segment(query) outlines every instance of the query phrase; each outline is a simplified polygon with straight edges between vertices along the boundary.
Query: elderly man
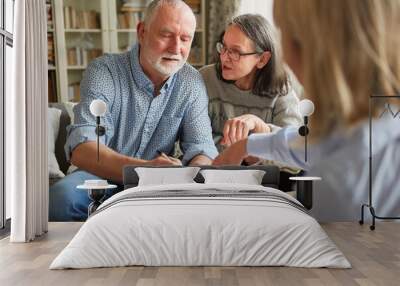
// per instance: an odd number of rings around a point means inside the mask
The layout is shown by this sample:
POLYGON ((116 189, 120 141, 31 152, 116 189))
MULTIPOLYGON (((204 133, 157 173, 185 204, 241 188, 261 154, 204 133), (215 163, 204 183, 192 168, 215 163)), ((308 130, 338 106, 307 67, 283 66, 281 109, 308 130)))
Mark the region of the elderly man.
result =
POLYGON ((192 67, 186 63, 195 31, 196 21, 191 9, 181 0, 155 0, 149 4, 144 21, 137 25, 138 43, 128 52, 123 54, 107 55, 97 59, 88 66, 81 84, 81 101, 74 109, 75 123, 68 128, 68 139, 65 147, 67 156, 79 170, 69 175, 50 188, 50 220, 57 221, 82 220, 87 219, 87 207, 90 202, 85 192, 76 190, 76 186, 88 179, 106 178, 117 183, 122 182, 122 169, 124 165, 132 164, 149 165, 178 165, 182 164, 199 165, 209 164, 218 153, 213 143, 210 122, 207 109, 208 101, 205 87, 200 74, 192 67), (100 161, 96 162, 97 154, 95 127, 95 118, 90 114, 89 105, 95 99, 101 99, 107 103, 107 111, 103 119, 107 131, 101 138, 100 161), (182 161, 171 157, 174 147, 174 143, 178 138, 184 155, 182 161))

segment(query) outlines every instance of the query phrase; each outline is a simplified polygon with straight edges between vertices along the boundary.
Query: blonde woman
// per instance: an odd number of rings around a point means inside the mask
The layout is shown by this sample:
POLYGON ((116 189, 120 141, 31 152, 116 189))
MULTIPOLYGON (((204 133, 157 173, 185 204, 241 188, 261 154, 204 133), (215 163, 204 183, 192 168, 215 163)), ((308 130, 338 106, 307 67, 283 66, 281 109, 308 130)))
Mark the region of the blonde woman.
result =
POLYGON ((276 131, 285 126, 292 125, 300 125, 301 119, 298 109, 298 99, 292 87, 292 83, 281 58, 281 50, 274 29, 263 16, 253 14, 245 14, 236 17, 228 24, 220 40, 216 45, 218 56, 216 64, 209 65, 199 70, 205 82, 209 99, 209 114, 212 124, 213 138, 220 152, 223 146, 227 147, 239 140, 245 138, 251 133, 267 133, 276 131))
MULTIPOLYGON (((370 95, 392 95, 400 93, 400 37, 396 36, 400 28, 400 1, 396 0, 346 0, 324 1, 317 0, 297 1, 281 0, 275 1, 274 14, 277 25, 281 28, 284 57, 304 87, 306 96, 315 103, 316 111, 310 119, 311 134, 314 143, 310 151, 308 164, 304 162, 303 148, 296 128, 285 128, 274 134, 255 134, 234 144, 215 159, 214 164, 239 164, 244 157, 251 155, 285 162, 308 170, 309 174, 321 176, 323 180, 315 186, 313 213, 320 221, 356 220, 360 218, 360 204, 367 202, 369 175, 368 161, 369 147, 369 132, 368 115, 370 95)), ((400 125, 399 118, 387 117, 379 117, 379 104, 373 104, 374 143, 372 176, 374 203, 379 216, 398 216, 400 212, 400 125)))

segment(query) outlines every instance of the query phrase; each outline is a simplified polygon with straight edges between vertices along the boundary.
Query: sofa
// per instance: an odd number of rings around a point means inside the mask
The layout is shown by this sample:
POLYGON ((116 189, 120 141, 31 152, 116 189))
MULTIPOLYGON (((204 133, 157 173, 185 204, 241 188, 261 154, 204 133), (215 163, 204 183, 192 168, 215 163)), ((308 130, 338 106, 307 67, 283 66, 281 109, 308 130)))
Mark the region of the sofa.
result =
MULTIPOLYGON (((66 158, 64 147, 66 141, 67 133, 66 128, 71 122, 71 113, 67 111, 66 106, 62 103, 49 103, 49 111, 55 109, 62 111, 55 115, 60 117, 55 118, 54 113, 49 113, 49 136, 50 138, 52 133, 55 135, 54 142, 49 142, 49 157, 52 156, 50 152, 54 151, 55 158, 59 168, 63 175, 66 175, 70 166, 70 165, 66 158), (56 124, 58 122, 58 129, 52 125, 56 124), (51 147, 54 143, 54 148, 51 147)), ((51 165, 49 158, 49 180, 50 185, 52 185, 63 177, 57 170, 54 171, 50 170, 51 167, 57 168, 51 165)))
MULTIPOLYGON (((73 117, 72 109, 73 105, 67 105, 64 103, 49 103, 49 107, 57 109, 61 111, 59 115, 58 133, 55 140, 55 145, 54 150, 55 156, 60 172, 51 172, 49 169, 49 182, 50 186, 59 180, 65 175, 67 174, 69 169, 71 165, 66 158, 64 147, 66 141, 67 133, 66 128, 71 122, 71 117, 73 117), (56 175, 51 176, 52 173, 56 175)), ((291 173, 280 171, 279 189, 287 192, 291 192, 295 191, 295 183, 288 178, 294 175, 291 173)), ((49 134, 54 131, 53 130, 49 130, 49 134)), ((301 173, 296 175, 302 175, 302 171, 301 173)), ((50 145, 53 142, 49 142, 50 145)), ((49 120, 51 120, 50 117, 49 115, 49 120)))

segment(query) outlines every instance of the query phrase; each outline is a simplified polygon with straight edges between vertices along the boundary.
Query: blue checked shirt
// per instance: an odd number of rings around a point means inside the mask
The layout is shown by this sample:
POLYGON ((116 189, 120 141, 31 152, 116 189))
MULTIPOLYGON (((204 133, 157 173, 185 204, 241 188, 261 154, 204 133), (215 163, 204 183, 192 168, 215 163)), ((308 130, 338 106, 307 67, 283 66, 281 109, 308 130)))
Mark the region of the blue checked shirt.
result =
POLYGON ((210 121, 208 114, 208 99, 205 86, 200 73, 195 69, 187 64, 165 82, 158 96, 154 96, 154 85, 144 73, 139 63, 139 46, 135 45, 129 52, 121 54, 109 54, 95 60, 88 66, 81 83, 81 101, 74 109, 75 123, 67 127, 68 137, 65 147, 66 155, 69 160, 72 151, 78 144, 89 141, 96 141, 95 127, 96 123, 94 116, 89 112, 89 106, 93 99, 103 99, 107 105, 107 112, 101 119, 102 125, 106 127, 106 134, 100 138, 101 142, 119 153, 132 157, 150 160, 158 156, 157 150, 172 155, 175 141, 179 139, 184 155, 182 161, 185 165, 195 156, 201 154, 213 159, 218 153, 212 139, 212 133, 210 121))

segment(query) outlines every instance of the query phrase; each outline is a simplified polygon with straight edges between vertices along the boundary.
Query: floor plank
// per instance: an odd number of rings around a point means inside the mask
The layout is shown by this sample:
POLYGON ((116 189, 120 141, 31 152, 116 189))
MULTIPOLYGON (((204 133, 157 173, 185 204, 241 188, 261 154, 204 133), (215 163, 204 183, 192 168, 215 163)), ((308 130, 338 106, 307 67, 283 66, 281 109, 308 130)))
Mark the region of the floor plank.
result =
POLYGON ((10 243, 8 238, 0 240, 0 285, 4 286, 13 285, 82 285, 86 286, 95 285, 125 285, 148 286, 177 286, 184 285, 207 286, 223 285, 236 286, 291 285, 317 286, 322 285, 339 285, 384 286, 399 285, 397 276, 400 271, 400 224, 393 222, 378 222, 376 230, 371 232, 368 225, 361 226, 356 223, 334 223, 322 225, 330 237, 343 252, 352 264, 353 269, 315 269, 280 267, 128 267, 75 270, 64 270, 50 271, 48 268, 51 262, 68 243, 81 226, 81 223, 49 223, 50 232, 31 243, 10 243))

